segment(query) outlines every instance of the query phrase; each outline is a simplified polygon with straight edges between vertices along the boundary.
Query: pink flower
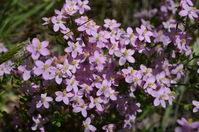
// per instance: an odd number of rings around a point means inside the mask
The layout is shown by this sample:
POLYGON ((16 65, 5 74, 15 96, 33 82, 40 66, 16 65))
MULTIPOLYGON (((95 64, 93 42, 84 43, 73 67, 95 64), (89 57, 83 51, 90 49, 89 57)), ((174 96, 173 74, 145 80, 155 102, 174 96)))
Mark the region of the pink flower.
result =
POLYGON ((36 104, 36 108, 39 108, 43 106, 48 109, 49 107, 49 102, 50 102, 54 99, 51 97, 47 96, 47 93, 43 94, 41 94, 41 100, 36 104))
POLYGON ((100 31, 99 33, 95 32, 91 32, 92 35, 93 36, 89 38, 89 42, 92 43, 97 43, 97 47, 101 48, 106 47, 105 43, 108 43, 108 40, 106 39, 110 38, 110 34, 106 31, 100 31))
POLYGON ((194 132, 199 131, 199 127, 197 126, 199 126, 199 122, 197 121, 198 122, 193 122, 193 119, 189 118, 187 121, 185 118, 180 118, 182 119, 177 120, 177 123, 182 127, 179 127, 175 128, 175 132, 194 132))
POLYGON ((80 42, 72 43, 74 42, 69 41, 68 44, 69 48, 68 46, 65 50, 65 52, 70 53, 72 53, 72 57, 75 58, 77 57, 77 55, 82 53, 82 45, 80 45, 80 42))
POLYGON ((51 23, 51 18, 49 17, 50 18, 44 17, 41 19, 45 22, 41 25, 47 25, 51 23))
POLYGON ((73 104, 73 112, 75 113, 79 113, 80 111, 83 117, 87 117, 87 108, 88 108, 87 104, 83 101, 79 101, 78 104, 73 104))
POLYGON ((117 98, 115 90, 114 90, 110 88, 105 92, 104 93, 105 97, 109 98, 114 101, 115 100, 117 100, 117 98))
POLYGON ((46 47, 48 46, 49 42, 47 41, 40 42, 40 40, 36 38, 35 37, 32 41, 32 44, 28 45, 26 49, 31 53, 32 53, 31 57, 35 60, 39 58, 40 56, 40 54, 44 56, 46 56, 50 55, 50 53, 48 49, 46 47))
POLYGON ((55 92, 56 96, 57 96, 55 100, 58 102, 63 101, 67 106, 69 103, 69 98, 73 97, 75 95, 73 94, 69 92, 69 94, 65 89, 63 92, 59 91, 55 92))
POLYGON ((113 19, 112 20, 110 19, 105 19, 104 22, 105 22, 104 27, 111 29, 109 30, 114 30, 119 28, 121 24, 119 23, 117 23, 117 21, 113 19))
POLYGON ((91 124, 91 120, 89 116, 84 122, 83 120, 84 132, 88 132, 93 131, 91 132, 96 131, 96 128, 92 125, 91 124))
POLYGON ((83 0, 85 1, 79 0, 78 0, 79 12, 81 14, 82 14, 86 11, 92 10, 91 9, 87 4, 90 2, 87 0, 83 0))
POLYGON ((45 131, 43 125, 45 122, 45 121, 41 116, 39 113, 38 115, 35 119, 35 117, 32 117, 32 118, 35 123, 31 128, 34 132, 35 131, 38 129, 42 132, 44 132, 45 131))
POLYGON ((156 78, 153 76, 150 77, 145 79, 147 80, 145 80, 146 82, 144 85, 145 90, 146 88, 150 88, 155 89, 156 88, 156 84, 155 81, 156 83, 156 78))
POLYGON ((26 66, 24 65, 25 66, 22 65, 18 67, 18 69, 21 73, 22 72, 23 75, 22 76, 24 81, 26 81, 30 79, 31 75, 31 71, 26 70, 26 66))
POLYGON ((70 16, 74 15, 79 9, 78 4, 77 6, 77 1, 72 0, 74 1, 68 0, 67 0, 63 8, 64 8, 65 13, 70 16))
POLYGON ((172 99, 173 101, 174 97, 171 92, 169 88, 164 88, 163 86, 160 90, 156 91, 153 92, 155 93, 152 93, 154 97, 156 97, 154 101, 154 106, 156 106, 160 105, 165 108, 166 106, 165 100, 166 102, 166 100, 169 101, 169 104, 172 104, 172 99))
POLYGON ((169 79, 167 78, 166 77, 166 73, 164 72, 162 72, 158 74, 157 73, 156 78, 159 83, 161 83, 169 85, 170 83, 169 79))
POLYGON ((114 132, 114 129, 117 127, 113 124, 109 124, 104 126, 101 128, 107 132, 114 132))
POLYGON ((99 90, 97 92, 97 96, 99 96, 108 92, 110 87, 111 87, 111 82, 107 80, 103 80, 102 83, 96 83, 95 85, 99 90))
POLYGON ((3 76, 5 74, 11 74, 11 70, 13 69, 12 64, 14 64, 10 61, 7 61, 7 62, 0 64, 0 76, 3 76))
POLYGON ((193 112, 198 112, 199 108, 199 101, 193 100, 192 103, 195 107, 194 106, 193 112))
POLYGON ((177 79, 180 79, 184 74, 184 68, 183 64, 179 64, 178 66, 177 64, 177 67, 171 71, 171 73, 177 75, 177 79))
POLYGON ((179 12, 179 15, 185 17, 183 16, 187 16, 191 19, 198 18, 198 16, 199 10, 198 10, 194 7, 188 5, 187 3, 183 2, 181 5, 183 9, 179 12))
POLYGON ((63 38, 67 40, 70 39, 74 40, 74 33, 68 28, 64 28, 66 29, 62 29, 61 32, 62 33, 64 34, 63 38))
POLYGON ((143 25, 141 25, 141 28, 136 28, 136 30, 139 35, 139 37, 138 37, 140 41, 146 40, 144 41, 150 43, 151 42, 150 37, 154 35, 153 34, 152 32, 147 30, 147 28, 143 25))
POLYGON ((103 109, 101 103, 103 103, 103 101, 100 97, 94 98, 91 96, 90 99, 91 103, 89 104, 89 108, 93 108, 95 107, 98 109, 96 110, 103 111, 103 109))
POLYGON ((90 56, 89 60, 91 64, 92 63, 96 63, 97 65, 96 69, 99 71, 102 71, 104 67, 104 65, 106 61, 106 57, 102 54, 101 54, 97 51, 95 51, 94 54, 94 56, 90 56))
POLYGON ((134 47, 135 45, 135 41, 137 40, 137 36, 133 33, 133 31, 131 27, 128 27, 127 30, 127 35, 126 33, 127 41, 126 39, 125 44, 129 44, 130 42, 134 47))
POLYGON ((131 63, 134 63, 135 61, 135 59, 131 56, 133 55, 135 51, 131 49, 129 49, 123 48, 123 49, 116 51, 115 54, 117 57, 120 57, 119 61, 119 65, 121 66, 125 64, 126 62, 127 61, 131 63))
POLYGON ((75 76, 73 76, 69 79, 66 79, 66 85, 67 83, 66 90, 69 91, 73 90, 75 92, 79 91, 78 90, 78 83, 79 83, 75 78, 75 76))
POLYGON ((49 80, 54 78, 54 74, 50 73, 54 71, 51 66, 53 60, 52 59, 48 59, 45 63, 39 60, 38 59, 35 63, 36 67, 32 70, 35 70, 33 71, 35 75, 40 76, 38 75, 42 75, 42 76, 45 80, 49 80))
POLYGON ((65 21, 64 23, 63 18, 60 14, 59 16, 53 16, 51 19, 52 23, 54 24, 53 29, 55 32, 59 31, 61 28, 62 30, 66 29, 65 24, 64 26, 65 21))

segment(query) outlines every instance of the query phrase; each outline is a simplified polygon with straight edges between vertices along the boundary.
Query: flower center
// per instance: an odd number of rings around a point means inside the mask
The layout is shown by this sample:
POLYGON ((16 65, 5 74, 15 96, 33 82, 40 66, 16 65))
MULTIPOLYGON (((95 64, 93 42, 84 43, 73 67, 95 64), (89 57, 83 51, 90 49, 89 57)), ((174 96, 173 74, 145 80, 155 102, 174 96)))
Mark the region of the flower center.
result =
POLYGON ((41 101, 46 101, 46 99, 47 98, 43 97, 42 96, 41 101))
POLYGON ((84 104, 81 104, 81 107, 84 108, 86 107, 86 104, 82 103, 84 104))
POLYGON ((109 87, 107 86, 103 86, 103 88, 101 89, 105 90, 109 87))
POLYGON ((125 50, 124 53, 125 56, 128 56, 128 50, 125 50))
POLYGON ((67 94, 66 90, 63 91, 63 96, 65 97, 67 94))
POLYGON ((49 68, 50 65, 49 64, 45 64, 44 67, 45 71, 48 67, 49 68))
POLYGON ((90 126, 88 124, 84 124, 84 127, 87 128, 90 126))
POLYGON ((99 58, 96 58, 95 62, 96 60, 96 63, 100 63, 101 62, 99 58))
POLYGON ((39 42, 37 48, 37 50, 40 50, 42 46, 42 44, 43 43, 39 42))
POLYGON ((96 97, 94 100, 94 103, 98 103, 99 101, 98 97, 97 99, 96 97))
POLYGON ((134 34, 132 32, 130 35, 130 38, 134 37, 134 34))
POLYGON ((65 65, 64 70, 67 70, 69 67, 69 65, 65 65))
POLYGON ((76 80, 73 79, 71 82, 72 85, 74 85, 76 81, 76 80))

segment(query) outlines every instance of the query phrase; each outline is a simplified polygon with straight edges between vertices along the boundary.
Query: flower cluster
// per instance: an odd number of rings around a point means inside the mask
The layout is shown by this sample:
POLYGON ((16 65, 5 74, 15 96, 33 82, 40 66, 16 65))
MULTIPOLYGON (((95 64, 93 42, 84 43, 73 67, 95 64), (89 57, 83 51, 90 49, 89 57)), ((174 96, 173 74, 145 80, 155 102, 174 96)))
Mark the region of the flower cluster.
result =
MULTIPOLYGON (((47 121, 53 121, 53 119, 48 117, 42 118, 42 111, 48 111, 52 112, 56 107, 59 110, 63 108, 72 113, 76 113, 82 116, 82 124, 85 132, 94 131, 98 129, 93 125, 100 122, 94 119, 113 109, 118 112, 122 119, 117 122, 110 122, 100 127, 107 132, 112 132, 116 129, 127 130, 131 130, 137 122, 136 117, 142 110, 142 105, 137 98, 136 92, 143 92, 144 95, 153 100, 153 105, 165 108, 167 105, 172 103, 175 98, 175 89, 171 88, 172 85, 177 84, 184 76, 186 72, 184 64, 175 61, 180 59, 182 56, 189 57, 193 54, 189 44, 192 39, 184 28, 178 28, 178 24, 174 17, 177 11, 175 6, 179 6, 181 10, 179 12, 180 16, 187 16, 191 19, 198 18, 198 10, 193 7, 193 3, 189 0, 182 0, 179 5, 172 0, 167 0, 167 5, 163 3, 160 9, 155 9, 165 14, 160 16, 162 23, 157 27, 146 20, 142 19, 142 24, 138 27, 129 27, 123 30, 122 24, 113 19, 105 19, 103 26, 98 25, 93 19, 83 14, 91 9, 88 5, 89 0, 67 0, 61 10, 55 10, 55 15, 49 18, 43 18, 44 22, 43 25, 52 25, 54 33, 60 32, 65 43, 63 50, 64 54, 58 55, 49 49, 49 42, 39 40, 39 38, 33 38, 31 43, 25 48, 32 56, 26 62, 17 67, 17 74, 21 75, 24 82, 22 90, 32 97, 27 101, 29 115, 36 114, 33 118, 34 124, 31 129, 45 131, 44 126, 47 121), (72 18, 76 28, 73 29, 68 22, 72 18), (169 20, 161 17, 165 15, 170 18, 169 20)), ((192 129, 199 128, 191 125, 184 119, 177 121, 183 128, 176 128, 176 132, 192 129)), ((0 76, 10 73, 12 69, 11 62, 7 62, 0 65, 0 76)), ((193 112, 198 111, 199 107, 197 100, 192 102, 195 106, 193 112)), ((158 15, 158 11, 151 11, 151 17, 158 15)))

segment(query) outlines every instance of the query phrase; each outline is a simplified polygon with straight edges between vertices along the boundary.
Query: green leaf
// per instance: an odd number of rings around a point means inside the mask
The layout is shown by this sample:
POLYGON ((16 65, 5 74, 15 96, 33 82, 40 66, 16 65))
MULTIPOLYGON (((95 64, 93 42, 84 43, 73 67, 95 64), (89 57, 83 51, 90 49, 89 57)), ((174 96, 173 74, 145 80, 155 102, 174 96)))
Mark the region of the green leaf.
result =
POLYGON ((20 52, 26 45, 30 43, 28 39, 27 41, 25 41, 16 45, 15 47, 11 49, 7 52, 0 56, 0 64, 2 64, 2 63, 7 61, 11 59, 16 56, 16 54, 20 52))

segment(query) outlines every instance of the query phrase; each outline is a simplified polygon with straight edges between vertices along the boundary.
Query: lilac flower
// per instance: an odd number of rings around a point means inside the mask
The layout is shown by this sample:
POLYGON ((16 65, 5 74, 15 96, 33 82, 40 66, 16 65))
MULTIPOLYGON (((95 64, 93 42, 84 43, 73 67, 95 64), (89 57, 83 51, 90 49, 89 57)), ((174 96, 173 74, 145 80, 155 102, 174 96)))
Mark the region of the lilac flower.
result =
POLYGON ((104 31, 100 31, 99 33, 95 32, 91 32, 92 36, 92 37, 89 38, 89 42, 92 43, 97 43, 97 47, 101 48, 106 47, 105 43, 108 43, 108 40, 106 39, 110 38, 110 34, 108 32, 104 31))
POLYGON ((32 53, 31 56, 34 60, 38 59, 40 56, 40 54, 44 56, 46 56, 50 55, 50 53, 48 49, 46 47, 48 46, 49 42, 47 41, 39 42, 41 41, 37 38, 35 38, 32 40, 32 44, 28 45, 26 49, 31 53, 32 53))
POLYGON ((30 79, 31 75, 31 71, 26 70, 26 66, 24 65, 22 65, 18 67, 18 69, 21 73, 22 71, 23 76, 22 74, 23 77, 23 80, 26 81, 30 79))
POLYGON ((84 132, 96 131, 96 128, 92 125, 91 124, 91 120, 89 116, 84 122, 83 120, 84 132))
POLYGON ((69 79, 66 79, 67 86, 66 89, 68 92, 72 90, 74 90, 74 92, 77 92, 78 90, 78 83, 79 83, 75 78, 75 76, 73 76, 69 79))
MULTIPOLYGON (((199 60, 197 63, 198 67, 199 65, 199 60)), ((198 75, 199 73, 199 68, 197 71, 198 75)))
POLYGON ((166 106, 166 105, 165 101, 168 100, 171 105, 172 101, 172 98, 173 100, 174 96, 169 96, 172 95, 170 89, 168 88, 161 88, 160 90, 156 91, 154 91, 153 96, 157 98, 154 100, 154 106, 157 106, 161 104, 161 106, 165 108, 166 106))
POLYGON ((136 121, 136 116, 134 115, 130 115, 126 117, 128 118, 124 120, 124 126, 122 127, 129 129, 131 129, 134 125, 136 121))
POLYGON ((61 84, 63 79, 62 78, 63 76, 61 71, 61 67, 58 65, 52 69, 55 71, 52 73, 56 74, 53 76, 55 76, 55 80, 57 84, 61 84))
POLYGON ((47 93, 43 94, 41 94, 41 99, 36 105, 37 108, 41 108, 39 107, 43 106, 48 109, 49 107, 49 102, 50 102, 54 99, 51 97, 47 96, 47 93))
POLYGON ((70 39, 74 40, 74 33, 68 28, 64 28, 66 29, 62 29, 61 32, 62 33, 64 34, 63 38, 67 40, 70 39))
POLYGON ((91 94, 89 93, 93 90, 93 86, 91 85, 83 84, 79 86, 83 89, 81 89, 79 91, 80 93, 91 94))
POLYGON ((79 12, 81 14, 82 14, 86 11, 92 10, 91 9, 87 4, 90 2, 87 0, 83 0, 85 1, 79 0, 78 0, 79 12))
POLYGON ((78 24, 76 25, 81 25, 89 21, 89 18, 86 16, 82 16, 76 19, 75 18, 75 22, 78 24))
POLYGON ((64 6, 64 10, 66 13, 68 15, 72 16, 73 15, 78 11, 79 7, 77 5, 77 1, 73 1, 70 0, 66 1, 66 2, 64 6))
POLYGON ((95 107, 98 109, 96 110, 103 111, 103 109, 101 103, 103 103, 103 101, 100 97, 94 98, 91 96, 90 99, 91 103, 89 104, 89 108, 93 108, 95 107))
POLYGON ((107 80, 103 80, 102 83, 96 83, 95 85, 99 90, 97 92, 97 96, 99 96, 108 92, 110 87, 111 87, 111 82, 107 80))
POLYGON ((42 75, 42 77, 46 80, 48 80, 54 78, 53 74, 50 73, 53 71, 54 71, 51 66, 53 60, 52 59, 48 59, 45 63, 39 60, 35 62, 36 67, 34 69, 34 74, 38 76, 41 75, 42 75))
POLYGON ((142 80, 142 75, 141 71, 135 71, 135 72, 132 77, 133 85, 135 86, 139 85, 137 86, 141 86, 142 80))
POLYGON ((135 45, 135 41, 137 40, 137 36, 133 33, 133 31, 131 27, 128 27, 127 30, 127 37, 126 35, 127 39, 125 42, 125 44, 129 44, 130 42, 134 47, 135 45))
MULTIPOLYGON (((79 92, 74 92, 74 96, 72 97, 71 101, 74 101, 75 104, 80 104, 78 103, 83 102, 85 101, 81 98, 83 97, 81 93, 79 92)), ((74 104, 74 106, 75 106, 75 105, 74 104)))
POLYGON ((109 54, 112 55, 117 51, 120 50, 119 47, 119 42, 114 40, 113 40, 111 48, 109 50, 109 54))
POLYGON ((114 101, 115 100, 117 100, 116 94, 115 90, 114 90, 110 88, 105 92, 104 93, 105 97, 109 98, 114 101))
POLYGON ((199 101, 193 100, 192 103, 195 107, 194 106, 193 112, 198 112, 199 108, 199 101))
POLYGON ((193 20, 194 18, 198 18, 198 16, 199 10, 198 10, 194 7, 189 6, 187 3, 182 3, 182 5, 181 5, 183 9, 183 11, 182 9, 179 13, 179 15, 185 17, 183 16, 188 16, 189 18, 193 20))
POLYGON ((123 49, 116 51, 115 54, 117 57, 120 57, 119 61, 119 65, 121 65, 121 66, 125 64, 126 62, 126 60, 131 63, 134 63, 135 61, 135 59, 131 56, 133 55, 135 51, 131 49, 129 49, 123 48, 123 49))
POLYGON ((0 76, 3 76, 5 74, 11 74, 11 70, 13 69, 12 63, 13 64, 11 61, 7 61, 7 62, 0 64, 0 76))
POLYGON ((174 68, 171 72, 171 73, 177 75, 177 79, 180 79, 184 74, 184 68, 183 64, 178 65, 175 69, 174 68))
POLYGON ((72 57, 74 58, 78 57, 77 56, 79 52, 81 55, 82 51, 82 47, 79 42, 74 43, 70 41, 68 42, 69 48, 68 46, 65 50, 65 52, 70 53, 71 52, 72 53, 72 57))
POLYGON ((152 76, 152 69, 150 68, 148 68, 142 64, 140 66, 141 71, 146 75, 148 76, 152 76))
MULTIPOLYGON (((89 35, 90 35, 94 32, 97 32, 97 29, 99 29, 99 26, 97 25, 96 24, 93 20, 90 20, 86 17, 82 17, 78 19, 76 19, 76 22, 81 26, 78 27, 78 31, 82 31, 80 32, 84 31, 89 35), (83 24, 80 24, 81 23, 83 24)), ((96 41, 95 37, 94 39, 93 37, 93 41, 96 41)))
POLYGON ((166 78, 166 73, 164 72, 162 72, 156 75, 156 77, 157 81, 161 83, 169 85, 170 82, 168 78, 166 78))
POLYGON ((114 132, 114 129, 117 127, 113 124, 109 124, 104 126, 101 128, 107 132, 114 132))
POLYGON ((111 30, 118 29, 119 28, 121 24, 117 23, 117 21, 113 19, 112 20, 110 19, 105 19, 104 22, 105 22, 104 27, 109 28, 111 30))
POLYGON ((51 18, 49 17, 50 18, 44 17, 41 19, 45 22, 41 25, 47 25, 51 23, 51 18))
POLYGON ((43 126, 43 125, 45 122, 45 121, 41 116, 39 113, 38 115, 35 119, 35 117, 32 118, 35 124, 30 128, 34 131, 36 131, 38 129, 42 132, 46 131, 45 130, 43 126))
POLYGON ((79 103, 74 105, 73 103, 73 112, 77 113, 81 112, 81 113, 83 117, 87 117, 87 108, 88 108, 87 104, 83 101, 79 101, 79 103))
POLYGON ((193 122, 193 119, 189 118, 187 121, 185 118, 180 118, 182 119, 177 120, 177 123, 182 127, 179 127, 175 128, 175 132, 196 132, 197 131, 198 132, 199 130, 199 122, 197 121, 198 122, 193 122))
POLYGON ((102 54, 101 54, 97 51, 95 51, 94 54, 94 56, 90 56, 89 61, 92 62, 90 63, 95 62, 97 65, 96 69, 100 71, 102 71, 103 70, 106 59, 106 57, 102 54))
POLYGON ((63 101, 67 106, 69 103, 69 98, 73 97, 75 95, 73 94, 69 92, 69 94, 65 89, 63 92, 59 91, 55 92, 56 96, 57 96, 55 100, 58 102, 63 101))
POLYGON ((140 41, 146 40, 144 41, 150 43, 151 43, 150 37, 154 35, 153 34, 152 32, 147 30, 147 28, 143 25, 142 24, 141 28, 136 28, 136 30, 139 35, 139 37, 138 37, 140 41))
POLYGON ((58 66, 61 70, 63 74, 68 76, 71 77, 72 75, 71 71, 73 68, 73 67, 70 63, 69 65, 68 59, 65 59, 64 62, 64 64, 58 64, 58 66))
POLYGON ((52 23, 54 24, 53 29, 55 32, 59 31, 61 29, 65 30, 64 29, 66 28, 64 24, 65 22, 63 20, 63 16, 59 15, 60 16, 53 16, 51 19, 52 23))
POLYGON ((152 76, 150 77, 145 80, 146 82, 144 85, 145 90, 146 88, 150 88, 155 89, 156 87, 156 82, 155 84, 156 80, 155 76, 152 76))

